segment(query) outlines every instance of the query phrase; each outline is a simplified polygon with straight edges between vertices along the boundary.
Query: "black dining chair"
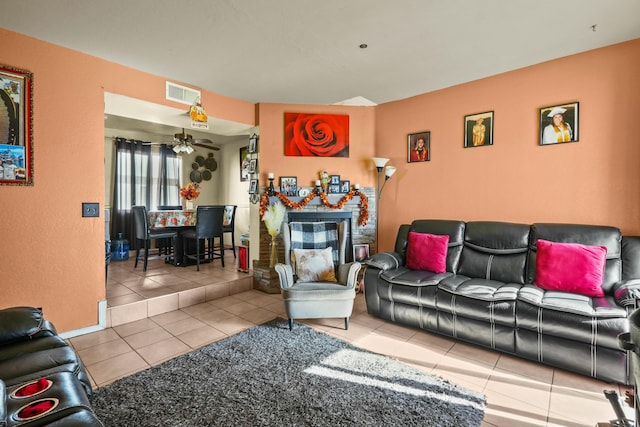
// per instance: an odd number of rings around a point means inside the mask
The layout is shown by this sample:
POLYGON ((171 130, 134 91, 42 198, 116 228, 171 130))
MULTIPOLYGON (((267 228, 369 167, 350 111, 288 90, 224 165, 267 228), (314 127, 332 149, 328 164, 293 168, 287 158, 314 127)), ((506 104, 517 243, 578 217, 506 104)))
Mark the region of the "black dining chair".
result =
POLYGON ((222 266, 224 267, 223 216, 224 218, 224 206, 197 206, 196 223, 195 229, 186 230, 181 233, 183 240, 183 258, 195 259, 198 272, 200 271, 201 253, 200 255, 201 240, 206 243, 202 260, 206 260, 211 262, 215 259, 221 259, 222 266), (185 240, 191 239, 196 241, 196 254, 188 254, 186 250, 187 246, 185 240), (219 238, 219 245, 216 252, 215 238, 219 238))
POLYGON ((159 205, 156 209, 161 211, 164 210, 181 210, 184 208, 180 205, 159 205))
POLYGON ((238 205, 224 205, 225 213, 225 221, 223 225, 223 233, 231 233, 232 249, 234 257, 236 259, 235 236, 235 213, 238 205))
POLYGON ((151 241, 155 239, 164 239, 172 243, 177 238, 178 234, 176 230, 162 229, 152 230, 149 226, 147 211, 145 206, 133 206, 132 210, 135 233, 135 237, 136 257, 134 267, 136 269, 139 259, 143 259, 143 271, 146 272, 149 259, 168 259, 172 256, 170 248, 163 252, 159 249, 156 255, 149 255, 151 241), (141 249, 144 249, 144 254, 140 253, 141 249))

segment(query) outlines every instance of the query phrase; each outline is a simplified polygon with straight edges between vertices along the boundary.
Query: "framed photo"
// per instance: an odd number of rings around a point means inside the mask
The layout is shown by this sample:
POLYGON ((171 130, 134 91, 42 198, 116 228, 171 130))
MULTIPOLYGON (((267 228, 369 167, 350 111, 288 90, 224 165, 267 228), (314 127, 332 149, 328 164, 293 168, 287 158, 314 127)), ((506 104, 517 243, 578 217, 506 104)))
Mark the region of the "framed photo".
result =
POLYGON ((348 193, 350 190, 350 180, 341 180, 340 183, 340 193, 348 193))
POLYGON ((422 132, 408 134, 407 151, 407 159, 409 163, 416 162, 430 161, 430 131, 424 131, 422 132))
POLYGON ((340 192, 340 184, 330 184, 328 187, 328 193, 333 194, 341 193, 340 192))
POLYGON ((240 172, 240 181, 243 182, 248 181, 250 176, 249 168, 250 160, 251 160, 249 150, 248 152, 249 146, 239 148, 240 172))
POLYGON ((258 179, 251 179, 250 181, 249 194, 257 194, 258 190, 258 179))
POLYGON ((33 112, 33 74, 28 71, 8 66, 0 65, 0 169, 3 173, 0 177, 0 185, 33 185, 33 136, 32 132, 33 126, 32 122, 33 112))
POLYGON ((250 159, 249 163, 249 167, 248 172, 251 174, 257 173, 257 159, 250 159))
POLYGON ((368 258, 369 258, 369 244, 354 244, 353 247, 353 260, 359 262, 360 262, 368 258))
POLYGON ((337 185, 340 184, 340 175, 330 175, 330 180, 329 184, 333 185, 337 185))
POLYGON ((258 137, 255 133, 250 137, 249 141, 248 152, 252 154, 257 152, 257 145, 258 137))
POLYGON ((494 111, 490 111, 464 116, 464 148, 475 147, 493 145, 494 111))
POLYGON ((539 145, 550 145, 554 144, 579 141, 579 102, 571 103, 540 108, 539 113, 539 145))
POLYGON ((287 176, 281 176, 280 179, 280 192, 288 196, 298 196, 297 177, 287 176))

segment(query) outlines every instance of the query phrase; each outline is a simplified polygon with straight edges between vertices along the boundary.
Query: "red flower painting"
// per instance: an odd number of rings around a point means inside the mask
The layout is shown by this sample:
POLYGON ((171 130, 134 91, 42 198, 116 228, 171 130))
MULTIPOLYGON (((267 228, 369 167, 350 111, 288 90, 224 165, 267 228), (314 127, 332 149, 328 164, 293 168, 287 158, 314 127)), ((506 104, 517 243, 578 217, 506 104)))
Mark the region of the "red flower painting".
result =
POLYGON ((349 115, 294 113, 285 113, 285 156, 348 157, 349 157, 349 115))

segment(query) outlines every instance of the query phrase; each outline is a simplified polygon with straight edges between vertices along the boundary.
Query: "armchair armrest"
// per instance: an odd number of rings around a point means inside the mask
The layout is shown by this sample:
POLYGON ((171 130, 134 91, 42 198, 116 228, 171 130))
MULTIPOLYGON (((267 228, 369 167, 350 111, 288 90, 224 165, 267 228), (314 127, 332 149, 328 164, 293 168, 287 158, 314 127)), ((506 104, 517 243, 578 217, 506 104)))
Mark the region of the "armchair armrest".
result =
POLYGON ((362 264, 358 262, 350 262, 352 263, 341 264, 338 266, 338 270, 337 279, 339 283, 347 286, 347 288, 354 288, 357 281, 357 277, 360 270, 362 266, 362 264))
POLYGON ((638 304, 640 301, 640 279, 630 279, 632 280, 621 281, 614 284, 613 289, 613 293, 616 303, 624 307, 637 308, 638 304))
POLYGON ((404 264, 404 260, 403 256, 396 252, 381 252, 374 255, 362 262, 371 267, 377 268, 384 271, 390 270, 398 268, 404 264))
POLYGON ((279 263, 275 265, 275 269, 278 274, 281 288, 289 288, 293 286, 294 282, 293 271, 291 265, 279 263))

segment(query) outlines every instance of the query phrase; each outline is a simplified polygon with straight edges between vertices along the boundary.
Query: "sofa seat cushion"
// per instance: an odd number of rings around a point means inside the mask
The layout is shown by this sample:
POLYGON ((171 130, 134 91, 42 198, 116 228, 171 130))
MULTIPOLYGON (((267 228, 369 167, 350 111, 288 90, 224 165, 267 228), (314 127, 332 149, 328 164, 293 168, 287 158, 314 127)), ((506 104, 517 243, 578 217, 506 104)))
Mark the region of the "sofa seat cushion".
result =
POLYGON ((628 331, 627 311, 618 305, 613 297, 590 297, 578 294, 556 291, 547 291, 531 285, 525 285, 520 291, 517 302, 516 321, 517 327, 537 332, 541 334, 554 336, 619 350, 617 335, 628 331))
POLYGON ((511 326, 515 326, 515 308, 518 292, 522 285, 511 283, 505 283, 493 280, 471 278, 461 275, 457 275, 443 280, 437 287, 436 304, 438 310, 460 316, 487 322, 511 326))
POLYGON ((453 276, 453 274, 448 272, 442 273, 436 273, 424 270, 412 270, 406 267, 402 267, 382 272, 380 277, 384 280, 390 283, 411 286, 422 286, 437 285, 442 280, 447 277, 453 276))

